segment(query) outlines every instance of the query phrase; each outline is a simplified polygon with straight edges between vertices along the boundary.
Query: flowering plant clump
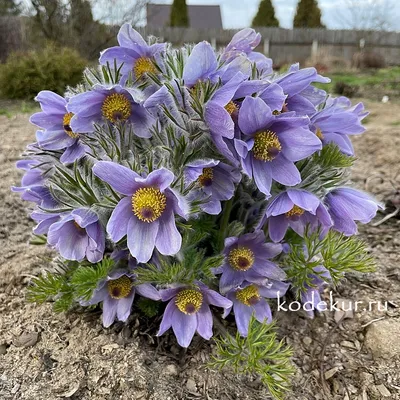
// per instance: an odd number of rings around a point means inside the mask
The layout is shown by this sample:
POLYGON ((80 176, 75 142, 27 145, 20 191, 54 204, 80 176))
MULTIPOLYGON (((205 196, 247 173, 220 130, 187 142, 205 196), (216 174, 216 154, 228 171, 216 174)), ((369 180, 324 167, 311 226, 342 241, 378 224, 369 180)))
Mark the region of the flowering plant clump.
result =
POLYGON ((75 88, 69 88, 64 97, 48 91, 41 91, 36 98, 43 110, 30 118, 37 127, 36 142, 29 146, 17 167, 25 172, 21 187, 12 188, 33 205, 35 243, 45 243, 59 253, 52 267, 30 286, 30 300, 41 302, 52 299, 56 311, 101 304, 105 328, 138 312, 161 321, 157 335, 163 335, 171 328, 180 346, 188 347, 196 333, 208 341, 213 335, 218 350, 211 364, 218 367, 230 365, 238 372, 258 373, 275 398, 281 398, 291 372, 290 349, 277 340, 274 317, 277 299, 291 296, 306 304, 304 314, 313 317, 318 304, 325 286, 336 284, 348 271, 369 272, 375 265, 358 238, 356 221, 367 224, 375 215, 380 205, 367 194, 351 187, 347 172, 354 160, 350 137, 364 132, 361 122, 367 115, 362 104, 352 107, 346 98, 333 98, 312 84, 330 82, 313 68, 300 69, 298 65, 292 65, 286 73, 278 74, 272 70, 272 61, 254 50, 262 39, 252 28, 239 31, 224 50, 216 52, 208 42, 176 49, 151 37, 146 41, 127 23, 119 30, 118 45, 101 53, 99 69, 86 69, 83 83, 75 88))

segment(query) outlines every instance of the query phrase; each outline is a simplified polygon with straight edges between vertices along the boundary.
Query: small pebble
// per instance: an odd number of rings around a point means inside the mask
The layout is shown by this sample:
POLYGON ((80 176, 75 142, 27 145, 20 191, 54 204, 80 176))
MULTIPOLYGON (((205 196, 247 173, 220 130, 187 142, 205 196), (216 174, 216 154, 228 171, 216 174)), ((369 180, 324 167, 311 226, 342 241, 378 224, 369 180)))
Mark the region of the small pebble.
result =
POLYGON ((173 364, 170 364, 165 367, 165 373, 168 375, 174 376, 178 375, 178 371, 177 367, 173 364))
POLYGON ((303 338, 303 342, 306 346, 310 346, 312 343, 312 339, 309 337, 307 336, 303 338))
POLYGON ((189 392, 197 392, 197 387, 195 381, 193 379, 190 378, 187 380, 186 387, 189 392))

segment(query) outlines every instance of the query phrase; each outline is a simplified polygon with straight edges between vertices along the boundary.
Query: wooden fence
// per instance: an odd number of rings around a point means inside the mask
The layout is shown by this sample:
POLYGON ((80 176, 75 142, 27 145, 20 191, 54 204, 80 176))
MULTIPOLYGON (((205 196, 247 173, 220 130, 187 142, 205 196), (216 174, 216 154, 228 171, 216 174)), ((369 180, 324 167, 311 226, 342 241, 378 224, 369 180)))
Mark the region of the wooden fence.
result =
MULTIPOLYGON (((351 62, 353 55, 361 49, 365 49, 373 51, 380 55, 389 65, 400 65, 400 33, 392 32, 383 32, 313 29, 296 29, 290 30, 278 28, 262 28, 258 30, 264 38, 257 49, 273 59, 276 65, 298 61, 302 63, 311 58, 313 62, 317 62, 320 54, 327 54, 331 57, 351 62)), ((218 48, 225 47, 237 30, 200 30, 189 28, 170 28, 150 29, 143 27, 137 29, 145 36, 154 35, 172 43, 177 46, 187 43, 195 43, 205 39, 218 48)), ((0 61, 4 60, 11 51, 28 49, 26 24, 23 18, 13 17, 15 18, 0 18, 0 61)))

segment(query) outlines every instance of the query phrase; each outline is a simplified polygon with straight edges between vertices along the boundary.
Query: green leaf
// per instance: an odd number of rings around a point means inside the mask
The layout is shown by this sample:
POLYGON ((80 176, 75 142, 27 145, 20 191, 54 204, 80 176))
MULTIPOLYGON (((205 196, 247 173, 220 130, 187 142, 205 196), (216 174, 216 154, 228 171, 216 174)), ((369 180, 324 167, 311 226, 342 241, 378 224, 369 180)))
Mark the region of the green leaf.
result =
POLYGON ((290 380, 294 373, 294 369, 290 361, 292 355, 292 351, 290 347, 286 346, 284 342, 277 339, 277 329, 274 323, 268 324, 264 323, 260 323, 252 316, 249 324, 248 337, 241 337, 238 332, 235 337, 228 334, 222 337, 214 339, 217 347, 217 355, 212 357, 212 361, 209 364, 210 367, 220 369, 227 367, 232 368, 235 373, 246 374, 258 374, 263 382, 267 387, 272 396, 277 400, 283 400, 287 391, 290 390, 290 380))
POLYGON ((323 266, 329 271, 333 285, 343 278, 346 272, 358 272, 365 273, 375 271, 375 262, 373 257, 368 253, 366 244, 355 236, 347 237, 340 233, 332 230, 321 240, 320 230, 310 232, 307 226, 304 237, 304 243, 300 243, 294 242, 290 244, 291 250, 281 261, 282 267, 286 269, 286 274, 296 291, 297 296, 306 291, 308 287, 313 287, 313 276, 320 274, 322 280, 328 281, 328 278, 322 276, 323 272, 316 272, 315 268, 319 266, 323 266))
POLYGON ((101 280, 105 279, 108 274, 111 270, 114 265, 114 261, 108 258, 105 258, 100 262, 94 265, 82 266, 76 269, 71 278, 70 282, 74 290, 75 297, 81 299, 88 301, 91 297, 93 292, 96 288, 98 284, 101 280))
POLYGON ((158 315, 158 312, 160 307, 160 303, 146 298, 141 298, 135 303, 139 310, 143 312, 147 317, 152 318, 158 315))

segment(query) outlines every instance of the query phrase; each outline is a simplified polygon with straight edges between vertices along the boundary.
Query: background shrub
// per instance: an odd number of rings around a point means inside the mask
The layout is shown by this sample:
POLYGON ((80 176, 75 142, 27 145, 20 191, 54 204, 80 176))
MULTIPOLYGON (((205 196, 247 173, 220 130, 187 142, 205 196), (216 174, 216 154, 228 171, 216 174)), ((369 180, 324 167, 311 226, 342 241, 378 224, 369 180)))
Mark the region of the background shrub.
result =
POLYGON ((353 65, 355 68, 364 69, 372 68, 376 69, 383 68, 387 65, 386 64, 384 57, 380 54, 376 52, 372 51, 361 51, 363 52, 358 52, 354 54, 353 59, 353 65))
POLYGON ((62 95, 68 85, 75 86, 82 80, 82 73, 88 62, 81 57, 77 51, 69 48, 60 48, 50 44, 40 51, 33 51, 26 53, 14 53, 9 56, 5 64, 0 66, 0 93, 3 97, 11 99, 33 99, 39 91, 44 89, 53 91, 62 95))
POLYGON ((354 85, 348 84, 342 81, 337 81, 335 84, 334 89, 334 93, 342 96, 351 97, 349 98, 356 96, 358 92, 359 88, 357 85, 354 85))

